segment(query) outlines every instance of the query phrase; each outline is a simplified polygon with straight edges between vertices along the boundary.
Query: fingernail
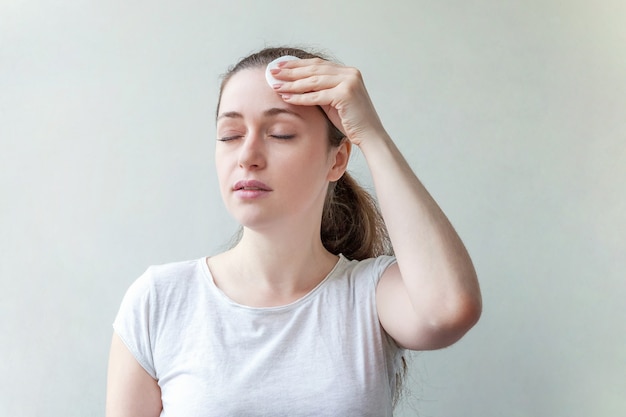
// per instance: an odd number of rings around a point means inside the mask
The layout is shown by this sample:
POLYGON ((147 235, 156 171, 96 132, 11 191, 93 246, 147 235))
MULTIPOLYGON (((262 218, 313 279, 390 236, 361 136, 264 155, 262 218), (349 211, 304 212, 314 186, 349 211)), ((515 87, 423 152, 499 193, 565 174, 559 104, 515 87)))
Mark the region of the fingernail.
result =
POLYGON ((271 68, 270 71, 271 74, 277 74, 281 71, 280 68, 271 68))
POLYGON ((290 94, 280 94, 281 98, 284 100, 288 100, 293 96, 290 94))
POLYGON ((283 83, 276 83, 272 85, 272 88, 276 90, 280 89, 283 85, 283 83))

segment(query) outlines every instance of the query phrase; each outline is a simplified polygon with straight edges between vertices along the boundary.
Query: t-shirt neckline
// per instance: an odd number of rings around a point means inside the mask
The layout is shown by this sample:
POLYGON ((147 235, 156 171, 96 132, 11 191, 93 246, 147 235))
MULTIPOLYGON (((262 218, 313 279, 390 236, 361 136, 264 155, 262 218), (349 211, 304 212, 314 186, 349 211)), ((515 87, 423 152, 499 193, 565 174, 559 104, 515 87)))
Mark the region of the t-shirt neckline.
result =
POLYGON ((330 271, 316 286, 303 296, 287 304, 277 306, 263 307, 256 307, 250 306, 236 302, 223 292, 216 284, 212 274, 208 266, 208 262, 209 257, 204 257, 199 259, 200 267, 212 291, 217 294, 221 300, 235 307, 251 311, 261 312, 284 311, 295 307, 314 297, 317 292, 329 282, 339 268, 347 259, 341 254, 339 254, 339 259, 330 271))

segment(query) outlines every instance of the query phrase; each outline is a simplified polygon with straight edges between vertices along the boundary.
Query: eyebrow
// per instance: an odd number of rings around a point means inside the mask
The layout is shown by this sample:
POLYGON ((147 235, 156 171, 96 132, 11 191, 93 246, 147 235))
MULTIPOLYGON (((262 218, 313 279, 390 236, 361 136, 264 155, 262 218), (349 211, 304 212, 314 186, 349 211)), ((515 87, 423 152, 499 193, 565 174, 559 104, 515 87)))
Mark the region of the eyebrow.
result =
MULTIPOLYGON (((271 117, 276 116, 282 114, 287 114, 295 116, 301 119, 305 119, 299 113, 289 109, 283 108, 271 108, 263 112, 264 117, 271 117)), ((225 112, 219 115, 217 119, 218 120, 225 118, 243 119, 243 114, 233 111, 225 112)))

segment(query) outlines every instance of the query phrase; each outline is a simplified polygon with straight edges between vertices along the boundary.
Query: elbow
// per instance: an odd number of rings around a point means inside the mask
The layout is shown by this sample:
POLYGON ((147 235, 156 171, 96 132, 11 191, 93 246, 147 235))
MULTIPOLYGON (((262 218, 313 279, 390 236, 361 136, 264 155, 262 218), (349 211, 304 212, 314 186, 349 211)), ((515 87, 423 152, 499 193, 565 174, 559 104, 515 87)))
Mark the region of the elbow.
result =
POLYGON ((463 333, 464 334, 472 328, 479 320, 482 314, 482 300, 480 296, 476 296, 464 301, 460 309, 458 320, 459 326, 463 333))
POLYGON ((428 322, 430 344, 426 349, 431 350, 444 348, 450 346, 460 340, 470 329, 474 327, 481 317, 482 311, 482 301, 480 296, 464 296, 448 304, 447 307, 436 309, 440 314, 433 314, 428 322))
POLYGON ((435 321, 434 326, 443 334, 449 334, 450 345, 462 338, 468 331, 476 325, 482 314, 482 297, 475 270, 471 267, 471 271, 465 274, 465 278, 459 281, 464 283, 462 288, 452 293, 453 295, 441 302, 442 308, 432 310, 441 312, 441 317, 435 321))

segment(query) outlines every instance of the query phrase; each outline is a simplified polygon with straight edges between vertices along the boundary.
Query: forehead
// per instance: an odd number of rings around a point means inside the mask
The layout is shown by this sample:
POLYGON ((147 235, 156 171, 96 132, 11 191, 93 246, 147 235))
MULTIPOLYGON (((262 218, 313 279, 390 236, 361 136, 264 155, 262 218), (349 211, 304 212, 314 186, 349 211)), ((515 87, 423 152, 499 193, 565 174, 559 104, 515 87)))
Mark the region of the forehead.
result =
POLYGON ((251 117, 256 116, 265 112, 269 109, 278 108, 283 108, 299 114, 304 118, 310 120, 317 120, 324 117, 316 106, 297 106, 286 103, 274 90, 266 81, 264 68, 253 68, 241 70, 231 76, 223 88, 218 111, 218 119, 221 114, 232 112, 236 112, 241 114, 245 117, 251 117))
POLYGON ((271 99, 280 100, 278 94, 270 87, 265 78, 263 68, 251 68, 241 70, 231 75, 222 89, 221 100, 223 102, 229 103, 234 100, 249 98, 248 95, 253 92, 255 96, 262 95, 266 99, 271 99))

